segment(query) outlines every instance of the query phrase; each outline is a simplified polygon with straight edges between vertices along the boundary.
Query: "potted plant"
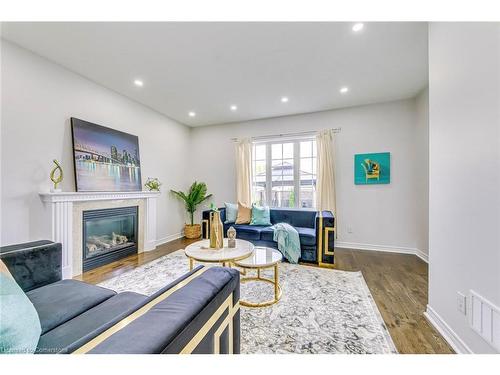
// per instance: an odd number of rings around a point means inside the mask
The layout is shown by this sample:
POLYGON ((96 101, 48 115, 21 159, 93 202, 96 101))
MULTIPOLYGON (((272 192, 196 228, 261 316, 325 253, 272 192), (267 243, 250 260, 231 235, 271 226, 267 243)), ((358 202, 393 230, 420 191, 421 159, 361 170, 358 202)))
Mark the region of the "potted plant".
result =
POLYGON ((194 214, 199 204, 208 199, 213 195, 211 194, 207 195, 207 186, 204 182, 199 183, 195 181, 191 186, 187 194, 181 191, 177 191, 171 190, 171 192, 184 201, 186 209, 190 216, 190 224, 185 224, 185 237, 190 239, 197 238, 201 236, 201 224, 194 224, 194 214))

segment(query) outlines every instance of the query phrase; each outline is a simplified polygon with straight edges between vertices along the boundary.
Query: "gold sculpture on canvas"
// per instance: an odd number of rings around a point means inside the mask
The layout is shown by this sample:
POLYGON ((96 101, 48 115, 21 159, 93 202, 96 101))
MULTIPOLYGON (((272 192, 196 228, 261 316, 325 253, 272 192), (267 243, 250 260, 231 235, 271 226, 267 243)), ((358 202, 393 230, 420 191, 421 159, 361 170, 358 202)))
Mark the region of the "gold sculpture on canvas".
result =
POLYGON ((211 211, 210 214, 210 248, 220 249, 223 248, 223 238, 224 240, 223 231, 223 227, 222 222, 220 218, 220 213, 217 209, 217 211, 211 211))
POLYGON ((62 182, 63 180, 63 170, 61 166, 58 161, 54 158, 53 162, 56 166, 51 170, 50 174, 50 178, 54 185, 52 191, 55 192, 61 191, 58 188, 58 184, 62 182), (56 177, 56 172, 58 172, 58 174, 56 177))

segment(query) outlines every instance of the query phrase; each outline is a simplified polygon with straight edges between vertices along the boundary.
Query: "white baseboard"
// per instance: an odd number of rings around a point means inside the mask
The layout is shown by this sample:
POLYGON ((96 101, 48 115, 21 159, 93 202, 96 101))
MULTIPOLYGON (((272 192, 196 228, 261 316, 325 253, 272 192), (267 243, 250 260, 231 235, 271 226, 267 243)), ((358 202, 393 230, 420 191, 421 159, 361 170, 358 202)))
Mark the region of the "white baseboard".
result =
POLYGON ((424 262, 429 263, 428 254, 419 249, 416 249, 416 251, 415 255, 424 261, 424 262))
POLYGON ((184 235, 183 231, 181 231, 181 232, 173 234, 157 240, 156 242, 156 246, 159 246, 166 243, 183 237, 184 235))
POLYGON ((62 279, 70 279, 74 276, 76 276, 77 275, 73 275, 73 269, 72 265, 70 266, 62 267, 62 279))
POLYGON ((473 354, 473 352, 465 343, 451 328, 440 316, 431 306, 427 305, 427 309, 424 315, 431 325, 435 328, 454 350, 457 354, 473 354))
POLYGON ((408 254, 416 255, 428 264, 428 256, 422 251, 416 248, 405 247, 401 246, 377 245, 373 244, 355 243, 350 242, 336 241, 335 244, 335 248, 342 248, 362 250, 366 250, 397 253, 408 254))

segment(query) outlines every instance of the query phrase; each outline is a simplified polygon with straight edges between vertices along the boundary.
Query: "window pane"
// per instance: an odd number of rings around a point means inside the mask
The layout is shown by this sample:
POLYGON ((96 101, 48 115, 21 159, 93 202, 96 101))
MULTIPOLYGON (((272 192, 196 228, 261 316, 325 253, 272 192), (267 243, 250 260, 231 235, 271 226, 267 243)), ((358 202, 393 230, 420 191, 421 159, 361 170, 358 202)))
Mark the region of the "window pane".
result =
POLYGON ((284 159, 289 158, 293 158, 294 156, 294 144, 292 143, 286 143, 284 144, 283 145, 283 157, 284 159))
POLYGON ((295 197, 294 190, 293 186, 273 186, 272 191, 271 205, 274 207, 295 207, 295 197))
POLYGON ((272 161, 272 180, 281 180, 282 178, 283 163, 282 160, 278 160, 276 161, 272 161))
POLYGON ((254 177, 256 181, 261 181, 265 182, 266 180, 266 162, 264 161, 256 161, 255 164, 254 177))
POLYGON ((313 208, 315 203, 315 192, 313 186, 301 186, 300 193, 300 208, 313 208))
POLYGON ((282 144, 272 144, 272 159, 281 159, 282 157, 282 144))
POLYGON ((300 143, 300 157, 311 157, 312 155, 312 141, 305 141, 300 143))
MULTIPOLYGON (((304 157, 300 159, 300 198, 298 207, 310 209, 315 207, 316 193, 316 157, 304 157)), ((313 154, 313 146, 315 146, 316 141, 311 141, 310 148, 310 156, 314 155, 313 154)))
MULTIPOLYGON (((266 172, 265 149, 265 144, 264 146, 264 160, 254 160, 253 181, 253 202, 259 205, 267 205, 266 198, 266 172)), ((262 145, 257 145, 256 149, 261 146, 262 145)), ((257 156, 257 150, 254 155, 257 156)))
POLYGON ((315 159, 311 158, 301 158, 300 161, 300 175, 302 180, 302 176, 309 176, 313 174, 313 159, 315 162, 315 159))
POLYGON ((255 203, 260 206, 266 205, 268 204, 266 198, 266 191, 265 186, 256 185, 255 187, 254 185, 254 194, 253 199, 254 203, 255 203))
POLYGON ((266 188, 267 184, 266 179, 266 144, 258 144, 254 145, 253 162, 253 194, 252 198, 253 202, 259 205, 267 205, 266 188))
POLYGON ((260 145, 256 145, 255 148, 255 152, 254 159, 257 160, 265 160, 266 158, 266 145, 264 144, 260 145))
POLYGON ((283 179, 293 181, 294 177, 294 164, 293 159, 284 159, 282 165, 282 171, 283 179))
POLYGON ((313 148, 312 146, 313 150, 313 157, 316 157, 317 155, 317 148, 316 141, 313 141, 312 144, 313 148))

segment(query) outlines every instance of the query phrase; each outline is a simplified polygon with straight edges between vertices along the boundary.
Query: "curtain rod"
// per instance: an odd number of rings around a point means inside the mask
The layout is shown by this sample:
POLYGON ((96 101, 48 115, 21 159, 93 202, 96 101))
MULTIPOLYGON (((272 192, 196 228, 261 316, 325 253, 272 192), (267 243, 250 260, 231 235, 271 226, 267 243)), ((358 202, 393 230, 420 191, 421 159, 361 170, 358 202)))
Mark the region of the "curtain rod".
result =
MULTIPOLYGON (((306 132, 286 133, 282 133, 278 134, 261 136, 252 137, 249 139, 254 140, 259 140, 275 138, 286 137, 300 136, 311 135, 315 135, 320 131, 304 131, 306 132)), ((335 133, 337 133, 341 132, 341 128, 337 128, 328 129, 331 130, 335 133)), ((239 138, 231 138, 232 141, 236 142, 240 140, 239 138)))

